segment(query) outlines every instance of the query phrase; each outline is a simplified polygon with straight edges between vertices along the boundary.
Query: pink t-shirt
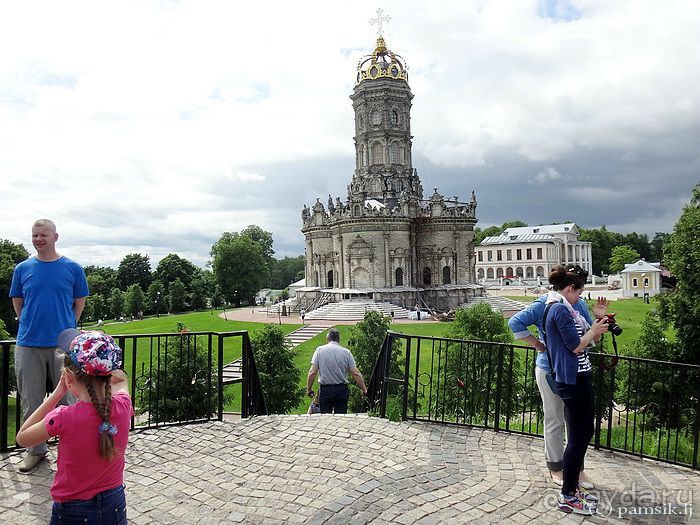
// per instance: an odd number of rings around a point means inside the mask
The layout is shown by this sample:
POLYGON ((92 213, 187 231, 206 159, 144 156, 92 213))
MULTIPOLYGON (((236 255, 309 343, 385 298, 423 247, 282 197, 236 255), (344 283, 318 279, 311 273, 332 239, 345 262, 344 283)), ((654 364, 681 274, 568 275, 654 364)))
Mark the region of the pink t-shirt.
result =
POLYGON ((46 415, 44 421, 45 428, 50 436, 59 436, 57 471, 50 491, 53 501, 58 502, 90 499, 99 493, 123 485, 124 455, 128 442, 130 419, 133 414, 130 396, 125 392, 119 392, 112 396, 111 413, 111 423, 116 426, 118 431, 114 437, 114 445, 118 454, 110 461, 99 456, 99 434, 98 430, 101 420, 91 402, 80 401, 70 406, 59 406, 46 415))

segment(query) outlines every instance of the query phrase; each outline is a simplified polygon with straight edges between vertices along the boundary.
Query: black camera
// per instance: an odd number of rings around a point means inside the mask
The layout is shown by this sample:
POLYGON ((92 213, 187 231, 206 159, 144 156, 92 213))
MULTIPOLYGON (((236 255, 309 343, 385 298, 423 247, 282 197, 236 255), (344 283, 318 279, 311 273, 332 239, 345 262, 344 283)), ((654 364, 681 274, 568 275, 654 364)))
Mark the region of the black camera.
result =
POLYGON ((623 331, 621 327, 615 322, 615 313, 609 313, 604 316, 605 322, 608 326, 608 331, 612 333, 615 337, 621 335, 623 331))

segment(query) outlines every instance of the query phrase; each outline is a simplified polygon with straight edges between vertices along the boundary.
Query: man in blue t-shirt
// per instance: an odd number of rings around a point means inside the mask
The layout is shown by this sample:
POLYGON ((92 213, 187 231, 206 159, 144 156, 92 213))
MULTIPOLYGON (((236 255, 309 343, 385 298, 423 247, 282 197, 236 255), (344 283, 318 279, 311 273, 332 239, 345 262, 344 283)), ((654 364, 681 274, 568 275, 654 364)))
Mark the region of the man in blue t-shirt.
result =
MULTIPOLYGON (((9 295, 12 299, 14 309, 19 319, 19 326, 15 351, 15 367, 18 389, 22 402, 23 415, 26 420, 42 403, 46 393, 47 372, 54 386, 59 382, 63 363, 63 353, 57 347, 57 336, 67 328, 75 328, 85 305, 85 299, 89 294, 87 282, 83 268, 73 261, 58 254, 55 245, 58 239, 55 224, 46 218, 35 222, 32 228, 32 243, 38 254, 18 264, 14 271, 9 295)), ((20 473, 31 473, 48 451, 44 443, 28 449, 28 453, 19 468, 20 473)))

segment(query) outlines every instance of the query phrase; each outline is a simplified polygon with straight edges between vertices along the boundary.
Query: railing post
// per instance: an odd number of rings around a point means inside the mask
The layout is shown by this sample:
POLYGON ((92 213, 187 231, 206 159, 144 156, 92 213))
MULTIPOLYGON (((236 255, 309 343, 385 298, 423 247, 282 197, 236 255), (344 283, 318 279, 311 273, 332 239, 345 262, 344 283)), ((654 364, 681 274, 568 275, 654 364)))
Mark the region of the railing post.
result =
MULTIPOLYGON (((9 370, 10 344, 2 342, 1 346, 2 356, 2 388, 0 392, 0 450, 4 451, 8 448, 9 416, 9 370)), ((16 411, 21 410, 19 403, 16 403, 16 411)))
POLYGON ((602 421, 603 405, 604 402, 602 398, 602 394, 604 390, 604 369, 602 365, 603 358, 600 354, 598 357, 598 377, 595 400, 595 420, 594 443, 594 449, 600 449, 600 437, 602 421))
POLYGON ((409 336, 406 341, 406 352, 404 374, 403 396, 402 403, 402 421, 407 420, 408 398, 409 376, 410 361, 411 339, 409 336))
POLYGON ((501 393, 501 385, 503 373, 504 350, 502 345, 498 345, 498 350, 497 371, 496 380, 496 394, 495 403, 494 426, 494 430, 498 431, 500 428, 500 415, 501 393))
POLYGON ((390 349, 393 339, 392 335, 388 333, 385 338, 384 343, 380 351, 379 365, 378 369, 379 375, 380 401, 380 417, 385 419, 386 411, 386 404, 388 384, 386 380, 388 371, 389 370, 387 352, 388 354, 387 349, 390 349))
POLYGON ((692 374, 696 376, 696 380, 695 381, 697 389, 695 400, 696 405, 695 410, 694 437, 694 441, 692 463, 692 469, 698 469, 698 456, 700 444, 700 382, 697 377, 697 374, 692 374))
POLYGON ((217 379, 218 383, 217 396, 217 417, 218 421, 223 421, 223 402, 224 396, 223 389, 224 391, 223 378, 223 362, 224 338, 219 334, 217 338, 217 379))

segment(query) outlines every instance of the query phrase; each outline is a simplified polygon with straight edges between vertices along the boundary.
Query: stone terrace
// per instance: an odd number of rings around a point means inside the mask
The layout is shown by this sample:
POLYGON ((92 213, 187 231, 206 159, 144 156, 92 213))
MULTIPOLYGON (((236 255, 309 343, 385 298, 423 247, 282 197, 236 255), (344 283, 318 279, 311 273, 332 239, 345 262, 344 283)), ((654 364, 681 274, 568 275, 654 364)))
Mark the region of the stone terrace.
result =
MULTIPOLYGON (((586 469, 599 485, 603 513, 610 516, 585 518, 562 513, 554 508, 556 489, 547 476, 540 439, 478 429, 410 422, 394 423, 361 415, 317 416, 276 416, 139 431, 133 434, 127 459, 126 477, 129 523, 138 524, 306 523, 311 524, 508 523, 698 523, 699 504, 691 517, 687 506, 700 491, 700 473, 615 453, 589 450, 586 469), (666 514, 631 516, 630 509, 657 506, 666 514)), ((30 477, 16 473, 20 454, 5 454, 0 463, 0 523, 10 525, 47 523, 51 505, 48 489, 52 480, 56 448, 51 446, 49 459, 30 477)))

